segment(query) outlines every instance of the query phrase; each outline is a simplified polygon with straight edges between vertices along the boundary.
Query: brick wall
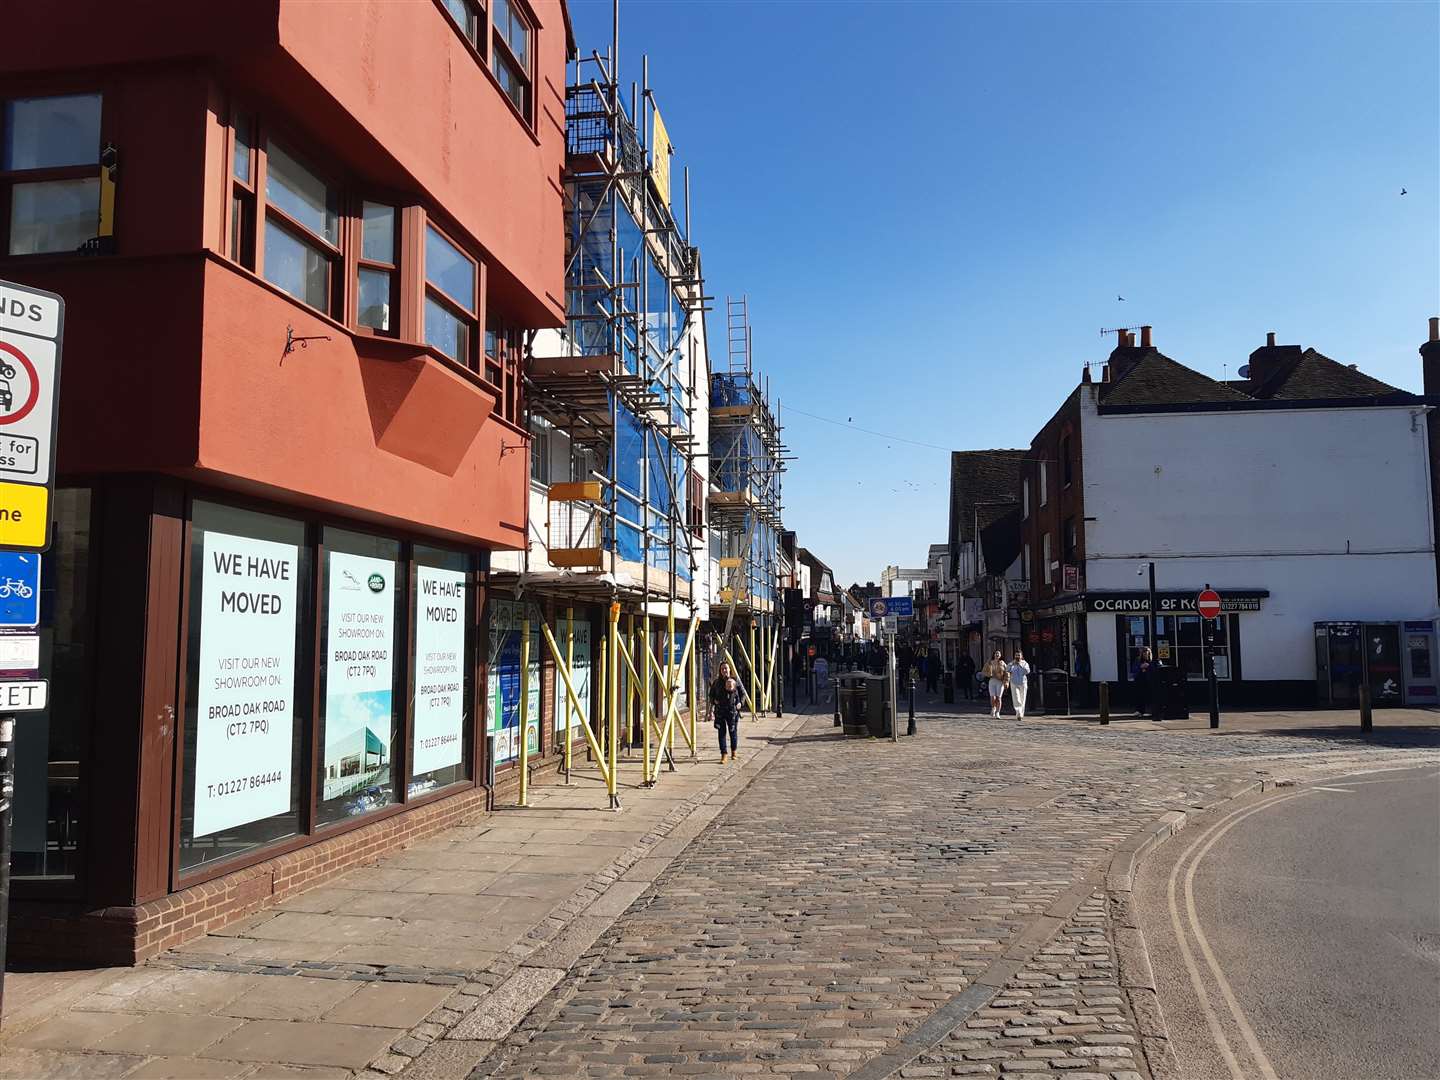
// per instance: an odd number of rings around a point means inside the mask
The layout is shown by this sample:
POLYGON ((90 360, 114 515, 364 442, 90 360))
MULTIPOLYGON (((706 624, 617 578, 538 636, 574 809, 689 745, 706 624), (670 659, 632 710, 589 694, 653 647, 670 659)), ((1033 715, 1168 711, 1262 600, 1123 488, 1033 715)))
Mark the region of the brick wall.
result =
POLYGON ((489 790, 474 788, 177 892, 143 905, 90 910, 62 907, 52 903, 16 902, 12 905, 9 947, 12 958, 25 962, 81 961, 105 965, 133 965, 285 899, 322 884, 351 869, 374 862, 383 855, 487 812, 489 790))

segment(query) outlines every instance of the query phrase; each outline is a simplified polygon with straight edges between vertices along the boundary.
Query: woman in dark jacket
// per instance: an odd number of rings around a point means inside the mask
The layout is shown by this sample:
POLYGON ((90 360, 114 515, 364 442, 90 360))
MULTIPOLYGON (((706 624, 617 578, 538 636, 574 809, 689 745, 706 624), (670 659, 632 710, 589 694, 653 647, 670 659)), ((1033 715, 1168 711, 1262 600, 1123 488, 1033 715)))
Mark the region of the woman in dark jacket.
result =
POLYGON ((722 764, 727 763, 727 733, 729 746, 729 762, 733 762, 738 753, 738 723, 741 710, 741 690, 739 681, 734 675, 728 662, 722 662, 717 677, 709 688, 709 710, 711 719, 717 730, 722 764))

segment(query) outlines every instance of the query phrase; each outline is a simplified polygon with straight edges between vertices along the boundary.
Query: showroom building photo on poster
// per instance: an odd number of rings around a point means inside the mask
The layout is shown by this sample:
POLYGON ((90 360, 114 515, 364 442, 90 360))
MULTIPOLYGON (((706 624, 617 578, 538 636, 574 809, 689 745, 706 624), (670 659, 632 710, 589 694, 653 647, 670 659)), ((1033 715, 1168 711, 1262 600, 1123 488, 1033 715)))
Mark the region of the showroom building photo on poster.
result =
POLYGON ((534 604, 497 600, 490 603, 488 696, 489 704, 487 724, 493 743, 493 761, 498 764, 514 760, 519 754, 520 641, 523 619, 530 619, 530 647, 527 695, 527 723, 528 751, 538 753, 541 687, 541 662, 540 612, 534 604))
POLYGON ((464 745, 463 730, 466 713, 464 670, 467 595, 466 573, 427 566, 415 567, 414 636, 413 774, 417 777, 462 763, 464 745))
POLYGON ((396 562, 390 560, 331 550, 328 558, 326 682, 324 700, 324 748, 322 802, 342 801, 338 816, 361 814, 393 801, 392 758, 396 562))
POLYGON ((292 545, 207 531, 202 545, 200 658, 198 666, 194 782, 194 837, 204 836, 286 812, 290 809, 295 672, 295 628, 299 549, 292 545))

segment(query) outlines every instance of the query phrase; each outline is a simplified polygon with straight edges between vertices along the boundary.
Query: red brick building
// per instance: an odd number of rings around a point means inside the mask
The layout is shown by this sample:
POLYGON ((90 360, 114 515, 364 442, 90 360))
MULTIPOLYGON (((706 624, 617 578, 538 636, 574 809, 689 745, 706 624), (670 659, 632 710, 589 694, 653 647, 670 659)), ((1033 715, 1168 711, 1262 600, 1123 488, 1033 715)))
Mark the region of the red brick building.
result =
POLYGON ((149 955, 485 804, 492 779, 486 758, 486 581, 490 552, 521 546, 527 525, 528 439, 523 423, 521 358, 525 332, 564 323, 564 78, 572 41, 563 0, 308 3, 285 0, 215 6, 164 0, 122 5, 88 1, 7 11, 0 91, 0 277, 62 294, 68 304, 54 542, 44 566, 42 626, 52 708, 19 726, 12 948, 122 963, 149 955))

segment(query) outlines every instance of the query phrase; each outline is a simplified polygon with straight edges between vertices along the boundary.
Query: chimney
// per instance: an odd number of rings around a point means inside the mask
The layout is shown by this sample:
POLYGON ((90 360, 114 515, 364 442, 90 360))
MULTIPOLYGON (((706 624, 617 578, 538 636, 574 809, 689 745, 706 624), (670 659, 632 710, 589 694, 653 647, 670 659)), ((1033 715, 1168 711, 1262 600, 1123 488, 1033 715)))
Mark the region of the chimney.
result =
POLYGON ((1082 385, 1090 385, 1092 382, 1092 376, 1090 366, 1088 363, 1083 366, 1082 377, 1082 385))
POLYGON ((1440 396, 1440 317, 1430 317, 1429 322, 1429 339, 1418 349, 1422 358, 1423 378, 1423 393, 1428 396, 1440 396))
POLYGON ((1102 366, 1102 376, 1101 381, 1104 385, 1110 383, 1111 379, 1111 370, 1110 365, 1107 363, 1102 366))
POLYGON ((1140 346, 1143 348, 1152 348, 1152 340, 1151 336, 1152 330, 1152 326, 1143 324, 1140 328, 1141 334, 1140 346))
POLYGON ((1266 336, 1266 344, 1251 353, 1249 359, 1249 381, 1252 392, 1261 388, 1273 378, 1284 364, 1298 360, 1303 351, 1300 345, 1276 345, 1276 332, 1268 332, 1266 336))

